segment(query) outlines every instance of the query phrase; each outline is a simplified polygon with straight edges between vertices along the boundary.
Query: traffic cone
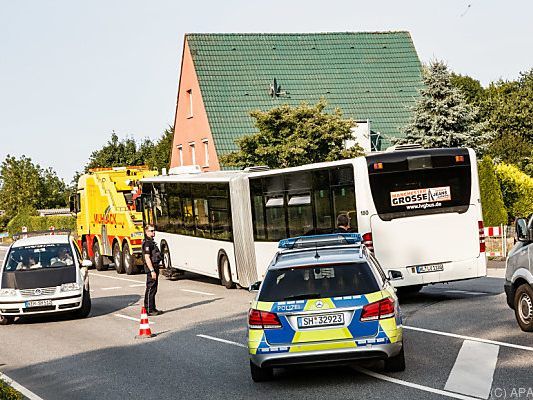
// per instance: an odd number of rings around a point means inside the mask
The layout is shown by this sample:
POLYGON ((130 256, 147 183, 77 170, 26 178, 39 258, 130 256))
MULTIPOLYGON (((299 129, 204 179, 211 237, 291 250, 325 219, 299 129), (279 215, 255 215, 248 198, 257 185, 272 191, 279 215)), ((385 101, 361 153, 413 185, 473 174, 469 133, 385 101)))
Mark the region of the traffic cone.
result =
POLYGON ((156 335, 151 334, 151 330, 149 325, 148 316, 145 307, 142 307, 141 314, 141 318, 140 322, 139 333, 136 337, 137 339, 146 338, 150 338, 156 335))

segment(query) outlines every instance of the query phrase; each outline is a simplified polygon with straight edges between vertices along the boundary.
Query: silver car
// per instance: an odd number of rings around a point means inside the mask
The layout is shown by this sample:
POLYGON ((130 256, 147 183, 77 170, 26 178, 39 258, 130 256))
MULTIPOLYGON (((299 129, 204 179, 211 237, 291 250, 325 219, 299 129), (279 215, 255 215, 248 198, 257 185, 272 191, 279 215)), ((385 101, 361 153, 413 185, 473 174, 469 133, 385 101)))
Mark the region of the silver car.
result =
POLYGON ((517 321, 522 330, 528 332, 533 332, 533 216, 530 216, 529 220, 519 218, 516 222, 516 236, 517 242, 509 254, 507 260, 505 279, 504 286, 508 305, 514 310, 517 321))

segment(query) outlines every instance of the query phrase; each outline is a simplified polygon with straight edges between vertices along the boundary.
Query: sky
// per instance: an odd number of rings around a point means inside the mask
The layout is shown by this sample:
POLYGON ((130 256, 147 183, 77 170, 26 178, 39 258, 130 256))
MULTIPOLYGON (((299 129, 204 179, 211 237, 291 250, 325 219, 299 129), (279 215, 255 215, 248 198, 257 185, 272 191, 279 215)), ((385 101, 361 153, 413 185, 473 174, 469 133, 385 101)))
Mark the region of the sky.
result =
POLYGON ((18 157, 24 154, 43 167, 52 167, 68 184, 76 171, 82 170, 92 152, 102 147, 114 131, 121 137, 158 139, 174 118, 184 33, 198 32, 341 32, 406 30, 410 32, 421 61, 444 60, 452 71, 479 79, 484 86, 499 79, 515 80, 521 72, 533 68, 533 2, 529 0, 417 0, 390 1, 330 0, 271 0, 267 1, 239 0, 213 1, 141 0, 0 0, 0 163, 8 154, 18 157))

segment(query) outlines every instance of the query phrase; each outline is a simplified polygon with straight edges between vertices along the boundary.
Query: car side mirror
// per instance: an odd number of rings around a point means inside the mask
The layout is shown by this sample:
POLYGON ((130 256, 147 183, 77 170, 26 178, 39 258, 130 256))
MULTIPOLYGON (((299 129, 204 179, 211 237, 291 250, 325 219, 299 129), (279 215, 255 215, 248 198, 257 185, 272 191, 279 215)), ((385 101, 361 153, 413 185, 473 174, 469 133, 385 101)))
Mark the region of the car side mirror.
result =
POLYGON ((392 281, 403 280, 403 275, 401 271, 391 270, 389 270, 388 273, 389 280, 392 281))
POLYGON ((523 218, 518 218, 520 219, 517 219, 515 224, 516 234, 517 241, 524 242, 529 241, 527 225, 527 221, 523 218))
POLYGON ((258 292, 261 284, 261 280, 250 285, 249 290, 249 292, 258 292))
POLYGON ((91 268, 93 265, 92 261, 90 260, 82 260, 81 265, 82 267, 91 268))

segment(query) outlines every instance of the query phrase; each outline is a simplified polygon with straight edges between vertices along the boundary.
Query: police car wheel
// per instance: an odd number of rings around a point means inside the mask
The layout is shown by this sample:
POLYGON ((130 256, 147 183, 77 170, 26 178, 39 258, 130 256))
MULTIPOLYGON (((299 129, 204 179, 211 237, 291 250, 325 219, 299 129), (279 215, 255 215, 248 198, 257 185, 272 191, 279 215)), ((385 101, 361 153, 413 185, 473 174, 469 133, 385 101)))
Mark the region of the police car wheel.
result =
POLYGON ((227 289, 231 289, 235 287, 235 283, 232 281, 230 264, 229 261, 228 257, 224 254, 222 254, 219 259, 219 271, 221 282, 221 284, 227 288, 227 289))
POLYGON ((113 259, 115 266, 115 268, 118 274, 122 274, 125 272, 124 267, 123 259, 119 243, 115 242, 113 246, 113 259))
POLYGON ((123 267, 127 275, 131 275, 134 274, 136 269, 133 257, 130 251, 128 243, 126 241, 123 246, 122 252, 123 262, 123 267))
POLYGON ((518 323, 521 329, 526 332, 533 332, 533 288, 528 284, 523 284, 517 288, 515 295, 514 303, 515 315, 518 323))
POLYGON ((13 323, 14 323, 15 317, 10 316, 6 316, 0 315, 0 325, 5 326, 5 325, 9 325, 13 323))
POLYGON ((108 268, 104 265, 103 258, 103 257, 100 253, 100 249, 97 241, 94 241, 93 246, 94 261, 93 264, 98 271, 102 271, 106 269, 108 268))
POLYGON ((271 380, 273 377, 273 368, 269 367, 263 368, 256 366, 251 360, 250 362, 250 367, 252 380, 255 382, 263 382, 271 380))
POLYGON ((406 367, 405 362, 404 347, 402 344, 402 347, 398 355, 389 358, 385 360, 385 371, 390 372, 400 372, 404 371, 406 367))

